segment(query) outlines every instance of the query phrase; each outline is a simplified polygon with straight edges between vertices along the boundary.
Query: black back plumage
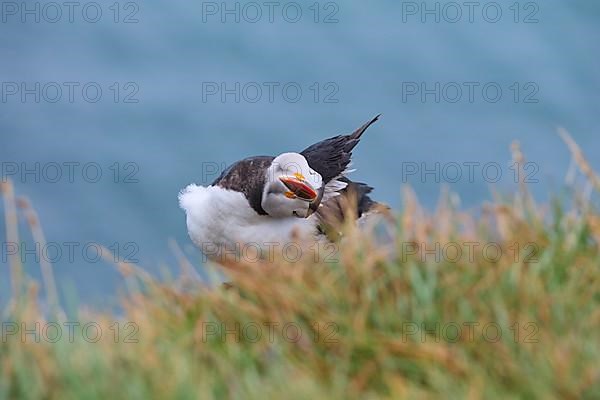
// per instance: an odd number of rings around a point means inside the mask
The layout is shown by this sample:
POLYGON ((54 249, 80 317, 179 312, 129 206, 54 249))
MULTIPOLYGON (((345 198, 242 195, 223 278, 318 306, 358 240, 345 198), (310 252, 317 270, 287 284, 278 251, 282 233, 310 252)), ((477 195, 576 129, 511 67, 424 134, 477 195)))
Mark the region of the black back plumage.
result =
POLYGON ((230 190, 241 192, 246 198, 253 209, 260 215, 267 215, 262 206, 262 195, 266 180, 266 170, 272 163, 274 157, 268 156, 257 156, 244 159, 236 162, 223 171, 221 175, 212 183, 212 186, 218 186, 230 190))
POLYGON ((307 148, 300 153, 305 157, 311 168, 319 173, 323 180, 324 184, 341 175, 346 169, 351 161, 352 151, 359 142, 362 135, 371 125, 379 119, 380 115, 377 116, 365 124, 349 135, 339 135, 322 141, 312 145, 307 148))

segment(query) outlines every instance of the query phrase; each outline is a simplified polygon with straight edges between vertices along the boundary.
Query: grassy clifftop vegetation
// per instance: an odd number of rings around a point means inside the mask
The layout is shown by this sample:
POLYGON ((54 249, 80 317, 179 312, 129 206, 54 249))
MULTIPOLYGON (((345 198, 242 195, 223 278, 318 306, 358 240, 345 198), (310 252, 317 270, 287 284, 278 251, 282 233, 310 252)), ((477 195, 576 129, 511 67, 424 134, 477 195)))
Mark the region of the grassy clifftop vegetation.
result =
MULTIPOLYGON (((548 205, 536 204, 523 184, 514 195, 483 204, 477 217, 454 208, 445 196, 432 214, 425 211, 408 188, 393 231, 394 245, 380 246, 371 235, 348 226, 333 258, 311 257, 292 263, 283 259, 275 263, 243 262, 222 270, 232 284, 227 287, 199 282, 190 274, 188 261, 181 259, 183 274, 175 284, 156 281, 137 266, 118 264, 130 292, 122 299, 123 315, 115 316, 82 309, 76 321, 65 318, 57 304, 50 265, 42 265, 44 281, 39 284, 26 280, 16 258, 1 274, 13 283, 13 301, 4 312, 0 348, 0 398, 63 399, 100 398, 369 398, 599 398, 600 387, 600 214, 591 201, 575 190, 572 201, 548 205), (47 310, 40 311, 40 296, 47 310)), ((8 239, 13 235, 18 206, 9 183, 3 185, 8 239)), ((582 173, 598 191, 599 181, 575 144, 566 138, 582 173)), ((39 226, 27 203, 20 204, 32 227, 39 226)), ((523 156, 514 148, 517 161, 523 156)))

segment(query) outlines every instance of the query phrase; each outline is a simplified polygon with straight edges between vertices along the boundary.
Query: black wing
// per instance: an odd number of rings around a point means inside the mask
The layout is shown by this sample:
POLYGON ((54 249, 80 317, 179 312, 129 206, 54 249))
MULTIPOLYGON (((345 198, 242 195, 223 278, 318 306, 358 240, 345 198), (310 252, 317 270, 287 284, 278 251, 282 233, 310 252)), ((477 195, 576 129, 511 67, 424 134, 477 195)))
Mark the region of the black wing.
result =
POLYGON ((258 156, 248 158, 238 161, 227 168, 223 172, 212 184, 212 186, 219 186, 226 189, 237 191, 243 193, 252 208, 260 215, 265 215, 267 214, 262 207, 262 192, 265 184, 266 176, 264 172, 271 164, 274 157, 268 156, 258 156))
POLYGON ((339 135, 322 141, 312 145, 307 148, 300 153, 306 158, 310 167, 321 175, 323 180, 324 184, 341 175, 347 167, 350 162, 353 148, 357 145, 362 135, 373 123, 377 121, 381 114, 380 114, 349 135, 339 135))

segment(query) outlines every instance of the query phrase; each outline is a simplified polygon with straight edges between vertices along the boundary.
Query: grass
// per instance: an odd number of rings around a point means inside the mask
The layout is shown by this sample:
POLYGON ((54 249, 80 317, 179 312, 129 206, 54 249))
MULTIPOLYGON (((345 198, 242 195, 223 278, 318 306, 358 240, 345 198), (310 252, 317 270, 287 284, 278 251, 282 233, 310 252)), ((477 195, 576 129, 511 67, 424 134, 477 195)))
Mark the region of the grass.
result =
MULTIPOLYGON (((370 235, 347 226, 334 263, 308 257, 298 262, 243 263, 221 270, 231 282, 231 288, 197 282, 189 272, 189 263, 182 258, 183 275, 178 282, 162 283, 145 274, 138 266, 118 264, 130 292, 122 299, 123 315, 117 316, 80 309, 71 342, 64 324, 68 322, 56 302, 50 265, 42 266, 47 300, 40 302, 36 283, 25 278, 17 259, 10 260, 14 300, 3 316, 3 339, 0 345, 0 398, 65 399, 96 398, 381 398, 568 398, 600 398, 600 215, 588 199, 575 192, 569 206, 535 204, 524 183, 514 195, 482 205, 479 217, 455 209, 446 195, 435 212, 427 214, 408 188, 405 192, 404 207, 393 230, 394 246, 375 245, 370 235), (63 326, 63 336, 53 344, 52 322, 63 326), (32 330, 38 321, 41 340, 37 343, 33 334, 23 335, 23 327, 32 330), (424 251, 438 245, 444 255, 438 259, 424 251), (102 329, 103 336, 93 344, 95 328, 95 324, 102 329), (40 311, 40 303, 52 305, 49 311, 40 311)), ((8 238, 17 236, 15 219, 19 201, 14 200, 10 183, 3 185, 8 238)), ((599 181, 576 144, 565 137, 581 170, 595 185, 599 181)), ((33 228, 38 223, 32 213, 26 213, 33 228)), ((522 162, 521 152, 514 146, 513 157, 522 162)))

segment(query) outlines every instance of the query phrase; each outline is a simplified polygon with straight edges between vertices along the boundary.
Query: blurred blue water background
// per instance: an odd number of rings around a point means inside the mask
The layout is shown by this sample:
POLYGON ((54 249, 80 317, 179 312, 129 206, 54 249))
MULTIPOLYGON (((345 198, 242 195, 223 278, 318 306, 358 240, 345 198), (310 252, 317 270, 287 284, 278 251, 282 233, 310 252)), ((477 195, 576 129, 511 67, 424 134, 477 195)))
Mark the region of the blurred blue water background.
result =
MULTIPOLYGON (((54 268, 62 293, 77 292, 80 300, 101 305, 122 286, 122 278, 109 264, 88 262, 94 255, 82 256, 83 244, 94 241, 120 250, 121 256, 134 255, 144 267, 156 274, 164 265, 175 265, 167 240, 172 237, 198 262, 185 230, 184 215, 177 205, 177 192, 190 182, 207 184, 216 176, 211 169, 247 156, 298 150, 326 137, 352 130, 377 113, 383 113, 382 121, 372 127, 355 153, 353 178, 375 186, 374 197, 399 208, 401 184, 410 183, 425 204, 434 208, 445 175, 403 176, 402 162, 429 169, 468 162, 501 164, 503 177, 496 187, 502 190, 515 185, 509 165, 511 140, 518 139, 538 181, 529 185, 540 200, 562 185, 571 157, 556 133, 558 125, 567 128, 599 169, 600 131, 600 2, 578 1, 517 2, 520 13, 516 16, 514 2, 499 2, 503 15, 495 24, 482 16, 483 2, 475 10, 471 24, 466 6, 459 21, 452 23, 456 10, 440 3, 440 23, 434 15, 412 15, 413 6, 399 1, 295 3, 284 10, 285 1, 274 8, 273 22, 269 22, 268 7, 259 1, 263 15, 255 23, 256 8, 240 2, 239 13, 221 15, 222 2, 176 1, 116 2, 99 2, 102 16, 95 24, 83 19, 84 1, 75 9, 71 24, 67 8, 55 24, 56 11, 40 2, 39 23, 29 14, 23 23, 19 1, 17 13, 4 3, 0 33, 0 70, 3 86, 0 108, 0 161, 21 195, 31 198, 40 215, 49 242, 79 242, 72 262, 63 253, 54 268), (466 90, 456 103, 452 84, 436 103, 434 95, 408 95, 412 82, 434 88, 436 84, 478 82, 472 103, 466 90), (42 167, 59 163, 64 176, 56 184, 30 174, 22 177, 20 168, 35 168, 35 162, 42 167), (483 97, 481 87, 488 82, 503 89, 502 99, 495 103, 483 97), (21 98, 23 81, 31 90, 38 81, 46 90, 37 104, 34 93, 21 98), (232 90, 240 82, 239 103, 235 95, 207 92, 224 83, 232 90), (91 82, 102 89, 102 97, 93 104, 94 86, 83 98, 82 86, 91 82), (95 178, 95 169, 81 171, 86 162, 101 167, 102 176, 97 183, 86 182, 95 178), (63 86, 62 98, 52 104, 55 93, 50 81, 63 86), (271 102, 265 82, 279 82, 271 102), (66 176, 69 162, 76 162, 72 184, 66 176), (77 82, 72 103, 65 82, 77 82), (302 88, 302 98, 295 102, 294 86, 302 88), (255 84, 263 88, 262 97, 256 101, 255 84), (297 6, 302 9, 302 17, 293 24, 297 6), (281 89, 287 82, 291 88, 284 97, 281 89)), ((490 196, 490 183, 476 167, 472 183, 467 177, 445 184, 460 195, 463 207, 471 207, 490 196)), ((4 298, 9 287, 5 250, 0 277, 0 289, 4 298)), ((33 255, 27 256, 27 274, 40 277, 33 255)), ((86 18, 94 21, 96 6, 86 8, 86 18)), ((24 221, 20 226, 24 241, 31 239, 24 221)), ((235 10, 235 2, 228 1, 226 7, 235 10)), ((491 21, 496 9, 487 9, 491 21)), ((34 11, 36 2, 25 3, 34 11)))

